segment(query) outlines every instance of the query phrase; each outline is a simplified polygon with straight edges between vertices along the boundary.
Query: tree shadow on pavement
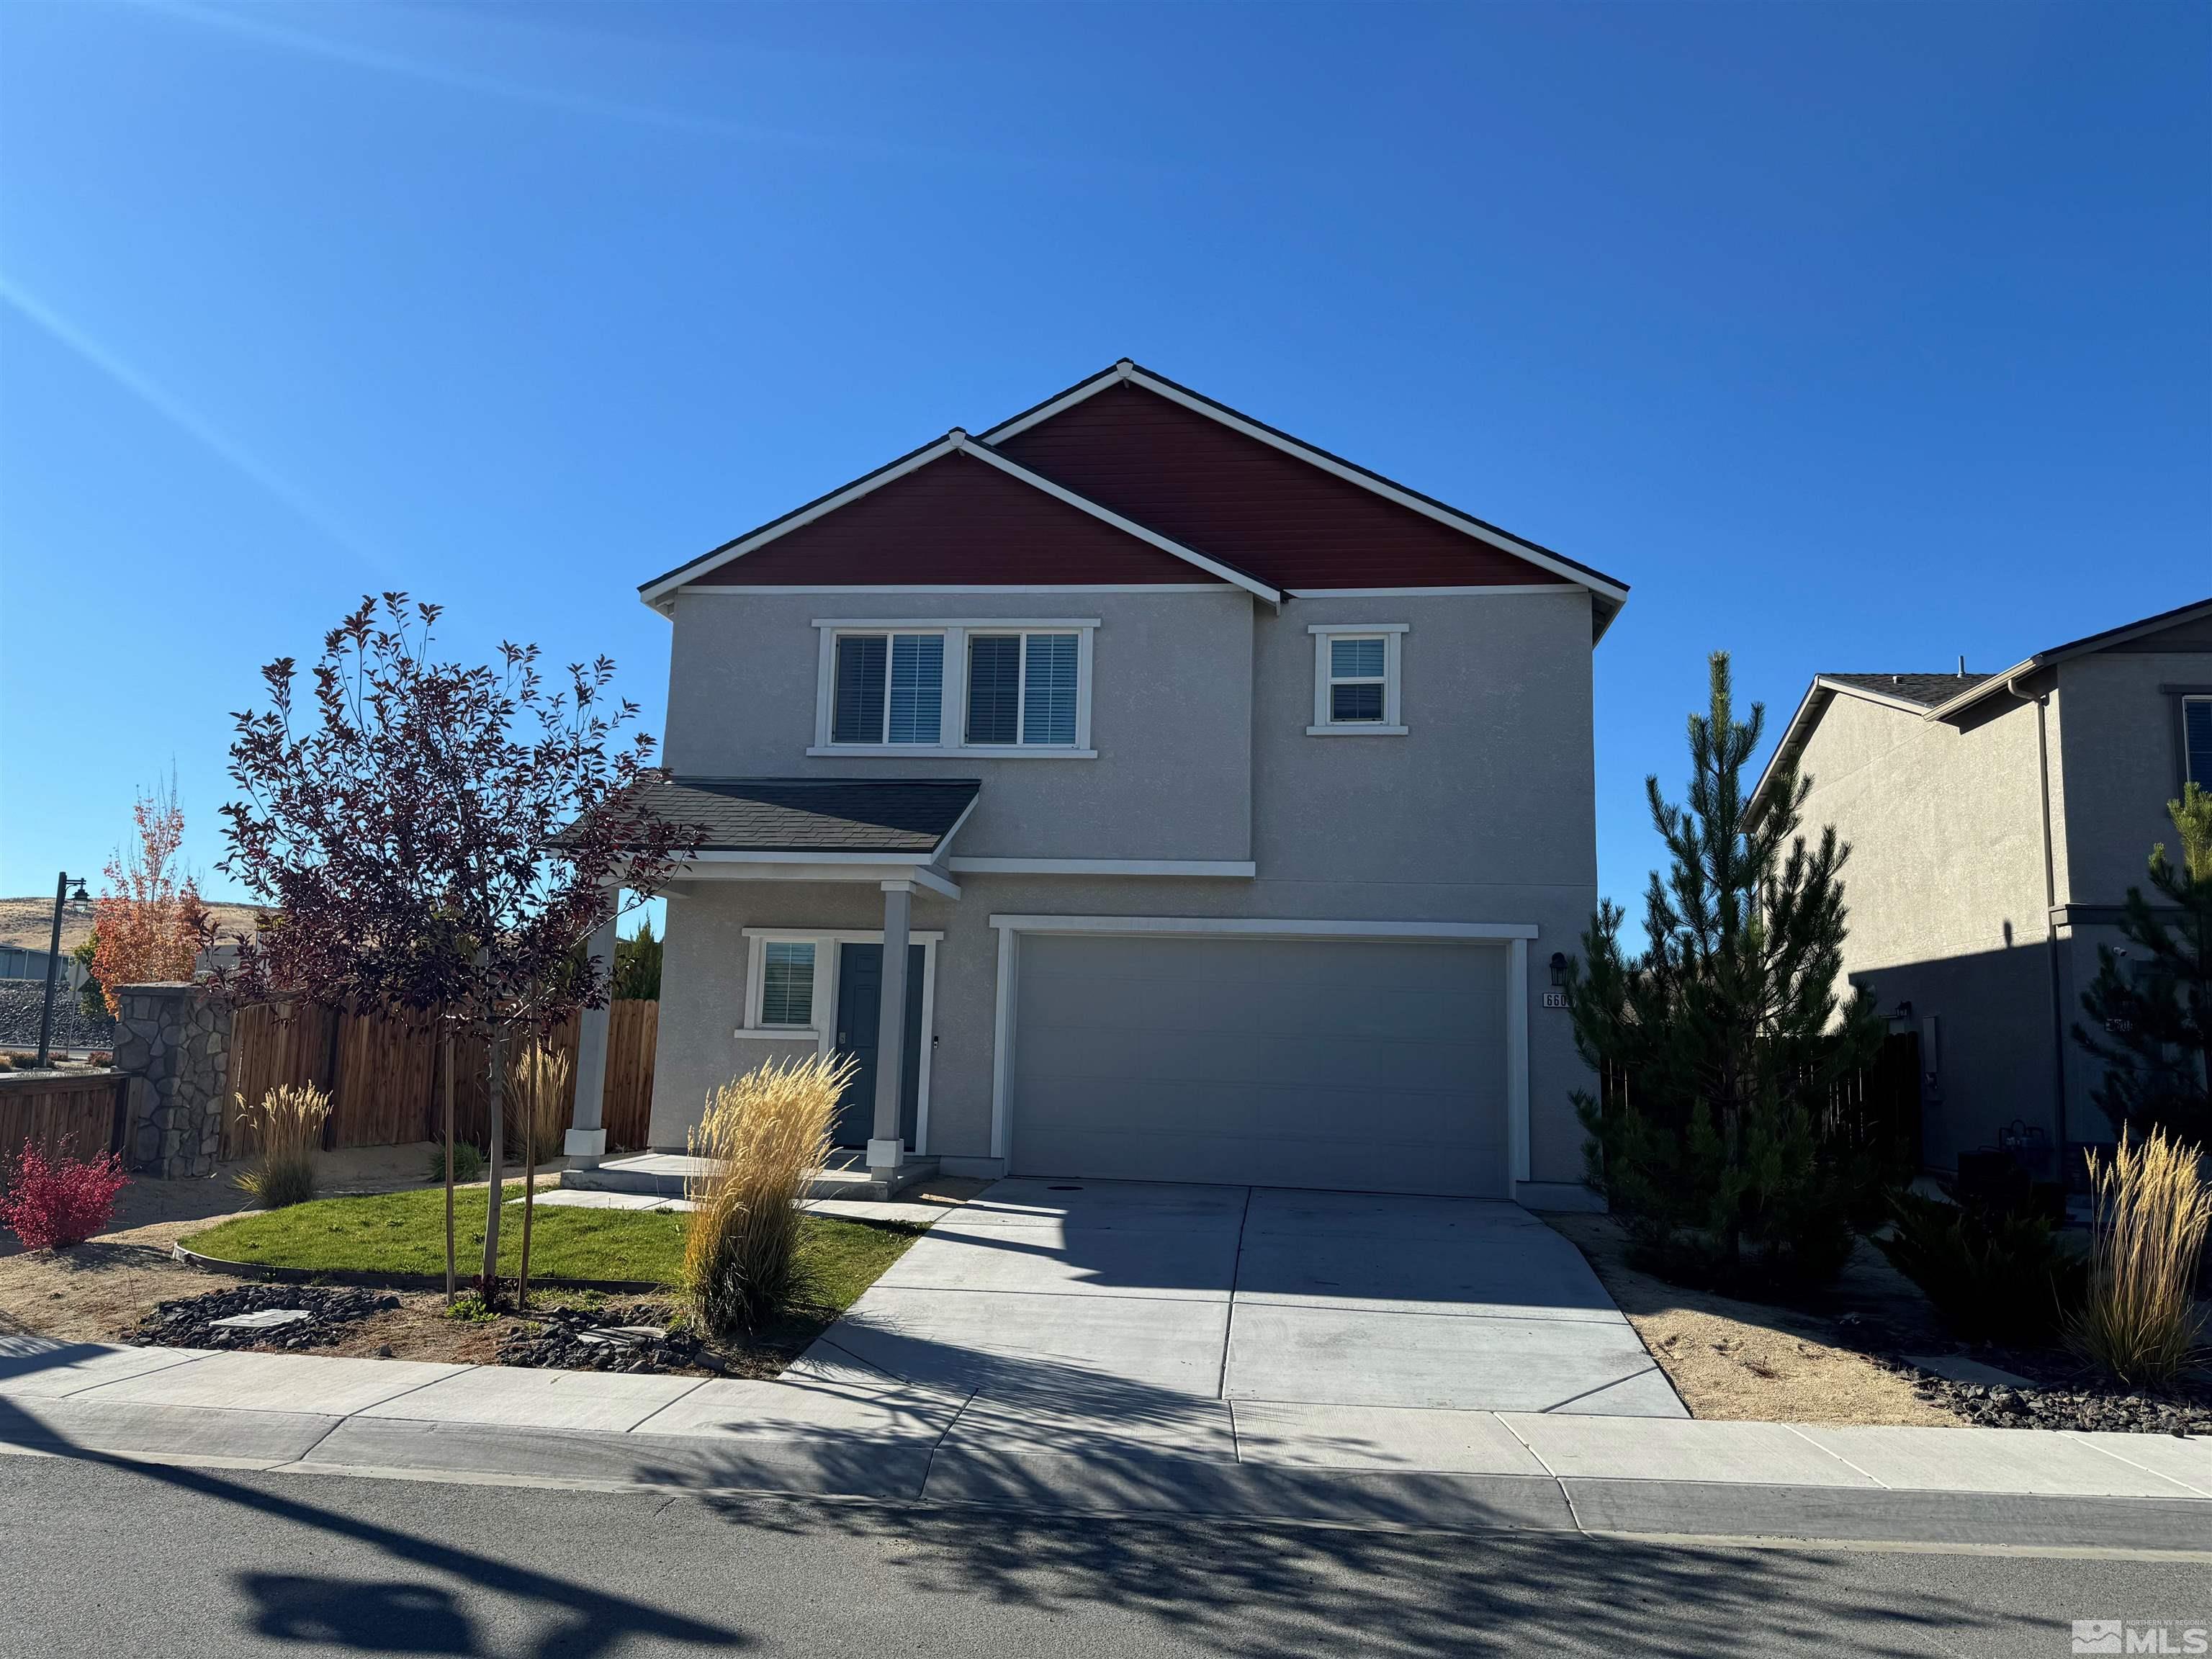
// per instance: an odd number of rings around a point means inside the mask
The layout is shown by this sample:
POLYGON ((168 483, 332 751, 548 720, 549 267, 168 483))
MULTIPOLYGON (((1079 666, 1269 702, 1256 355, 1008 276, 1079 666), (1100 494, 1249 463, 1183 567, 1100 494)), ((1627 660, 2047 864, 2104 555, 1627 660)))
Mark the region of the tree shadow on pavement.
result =
POLYGON ((487 1652, 447 1591, 422 1586, 419 1574, 434 1572, 538 1609, 554 1621, 532 1650, 545 1658, 579 1659, 620 1650, 634 1638, 648 1638, 730 1648, 752 1645, 744 1632, 619 1595, 605 1593, 471 1549, 462 1548, 252 1486, 206 1469, 141 1462, 74 1444, 4 1399, 0 1399, 0 1442, 117 1470, 175 1491, 238 1505, 258 1516, 372 1547, 417 1576, 381 1581, 246 1573, 235 1582, 254 1604, 250 1623, 264 1634, 307 1643, 336 1644, 364 1650, 476 1654, 487 1652))
POLYGON ((1989 1628, 1989 1612, 1936 1592, 1839 1582, 1834 1553, 1650 1543, 1570 1533, 1424 1533, 1165 1516, 1051 1516, 983 1510, 818 1506, 705 1498, 699 1501, 732 1524, 805 1533, 836 1529, 897 1555, 917 1591, 1073 1618, 1107 1611, 1209 1652, 1251 1659, 1487 1653, 1634 1654, 1705 1659, 1832 1648, 1881 1659, 1959 1650, 1947 1637, 1989 1628))

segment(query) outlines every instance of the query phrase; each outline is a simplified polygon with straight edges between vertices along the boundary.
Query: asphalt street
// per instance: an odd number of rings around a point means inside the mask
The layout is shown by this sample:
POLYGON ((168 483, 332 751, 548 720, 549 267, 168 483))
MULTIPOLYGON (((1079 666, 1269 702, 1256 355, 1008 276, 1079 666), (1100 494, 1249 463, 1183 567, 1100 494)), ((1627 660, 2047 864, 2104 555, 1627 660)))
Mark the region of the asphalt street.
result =
POLYGON ((476 1485, 118 1464, 94 1457, 0 1459, 0 1522, 9 1543, 0 1655, 250 1654, 662 1655, 719 1648, 795 1656, 1098 1656, 1505 1653, 2064 1655, 2076 1617, 2205 1621, 2212 1578, 2203 1559, 1826 1547, 1753 1547, 1528 1534, 1419 1534, 1176 1520, 1070 1520, 988 1510, 476 1485))

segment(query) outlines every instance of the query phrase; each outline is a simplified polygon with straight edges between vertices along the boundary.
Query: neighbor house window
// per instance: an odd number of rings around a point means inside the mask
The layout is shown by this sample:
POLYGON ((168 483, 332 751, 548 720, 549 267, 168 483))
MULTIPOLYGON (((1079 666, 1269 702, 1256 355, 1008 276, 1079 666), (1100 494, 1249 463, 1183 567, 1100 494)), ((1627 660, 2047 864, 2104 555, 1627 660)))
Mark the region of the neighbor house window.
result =
POLYGON ((805 1029, 811 1026, 817 946, 813 942, 769 940, 763 946, 760 1024, 764 1026, 805 1029))
POLYGON ((966 741, 969 745, 1073 747, 1077 744, 1079 635, 1073 632, 987 634, 970 631, 968 636, 969 661, 966 741))
POLYGON ((2197 783, 2201 788, 2212 792, 2212 696, 2193 696, 2182 698, 2182 714, 2185 780, 2197 783))
POLYGON ((850 633, 836 636, 830 738, 834 744, 938 745, 941 740, 945 638, 939 633, 850 633))
POLYGON ((1361 734, 1401 735, 1406 732, 1401 711, 1400 671, 1402 637, 1408 629, 1404 624, 1328 625, 1310 628, 1316 642, 1316 680, 1313 724, 1307 728, 1310 735, 1361 734))

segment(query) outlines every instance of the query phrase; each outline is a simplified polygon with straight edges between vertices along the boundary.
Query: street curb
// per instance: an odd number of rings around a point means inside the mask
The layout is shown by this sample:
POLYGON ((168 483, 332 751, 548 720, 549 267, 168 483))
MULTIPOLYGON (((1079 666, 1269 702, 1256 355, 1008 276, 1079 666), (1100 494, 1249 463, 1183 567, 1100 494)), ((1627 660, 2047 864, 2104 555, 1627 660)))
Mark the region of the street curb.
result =
MULTIPOLYGON (((447 1285, 443 1275, 364 1273, 343 1270, 313 1270, 228 1261, 204 1255, 178 1243, 172 1245, 173 1256, 182 1263, 201 1270, 262 1282, 334 1285, 377 1289, 443 1291, 447 1285)), ((676 1287, 654 1281, 574 1279, 532 1274, 532 1287, 588 1290, 622 1294, 670 1294, 676 1287)), ((465 1275, 459 1282, 473 1285, 474 1275, 465 1275)))
POLYGON ((694 1437, 512 1427, 491 1424, 57 1400, 9 1401, 0 1444, 30 1451, 214 1466, 245 1464, 283 1472, 659 1491, 708 1499, 781 1494, 1083 1518, 1196 1516, 1259 1524, 1315 1524, 1463 1533, 1505 1531, 1572 1533, 1612 1539, 1770 1540, 1874 1545, 2111 1549, 2212 1554, 2212 1499, 2057 1496, 1504 1474, 1462 1474, 1221 1463, 1174 1455, 999 1455, 937 1451, 934 1436, 830 1432, 694 1437))

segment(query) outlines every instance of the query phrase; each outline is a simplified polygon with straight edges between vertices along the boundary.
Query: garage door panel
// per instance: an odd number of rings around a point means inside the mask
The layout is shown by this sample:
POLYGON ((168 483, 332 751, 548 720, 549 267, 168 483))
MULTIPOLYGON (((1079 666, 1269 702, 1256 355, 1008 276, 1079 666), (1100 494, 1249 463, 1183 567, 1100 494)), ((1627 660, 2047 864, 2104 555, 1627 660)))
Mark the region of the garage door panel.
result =
POLYGON ((1017 1173, 1499 1196, 1504 1192, 1504 947, 1492 945, 1029 935, 1023 939, 1013 1056, 1012 1161, 1017 1173))

